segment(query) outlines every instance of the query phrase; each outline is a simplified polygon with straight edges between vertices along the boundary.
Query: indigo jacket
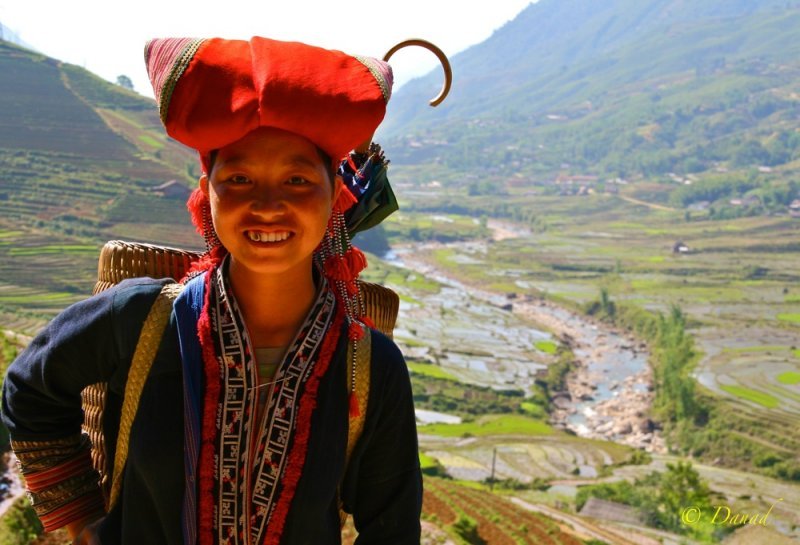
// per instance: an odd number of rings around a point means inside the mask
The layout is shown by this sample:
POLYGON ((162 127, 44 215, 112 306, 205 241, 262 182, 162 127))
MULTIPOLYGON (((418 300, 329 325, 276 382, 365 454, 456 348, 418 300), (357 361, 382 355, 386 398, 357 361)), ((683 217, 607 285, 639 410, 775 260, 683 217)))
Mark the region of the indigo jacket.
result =
MULTIPOLYGON (((305 466, 294 496, 281 540, 282 545, 331 545, 340 543, 339 493, 346 511, 351 512, 358 532, 357 545, 415 545, 419 543, 422 494, 413 403, 407 368, 398 347, 379 331, 372 330, 370 396, 363 434, 355 447, 349 467, 344 467, 349 411, 346 370, 347 331, 343 332, 331 363, 319 386, 316 408, 313 413, 305 466)), ((196 325, 203 299, 203 284, 200 277, 189 283, 177 300, 144 388, 131 431, 129 451, 120 499, 98 528, 101 544, 193 545, 197 520, 210 514, 197 512, 196 456, 202 400, 203 376, 196 325)), ((103 422, 108 466, 113 466, 120 411, 129 366, 145 316, 166 280, 132 279, 66 309, 40 333, 10 367, 3 386, 3 419, 14 441, 45 442, 79 435, 83 416, 80 393, 89 384, 109 382, 103 422)))

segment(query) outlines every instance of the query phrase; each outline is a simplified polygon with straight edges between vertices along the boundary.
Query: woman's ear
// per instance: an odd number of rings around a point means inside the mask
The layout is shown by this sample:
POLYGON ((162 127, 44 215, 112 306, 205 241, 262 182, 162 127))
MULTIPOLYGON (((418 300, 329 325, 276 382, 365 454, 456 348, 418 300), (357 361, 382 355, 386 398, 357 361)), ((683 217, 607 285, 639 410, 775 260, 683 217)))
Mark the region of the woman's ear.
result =
POLYGON ((199 179, 199 187, 203 194, 208 198, 209 196, 209 180, 207 174, 202 174, 199 179))
POLYGON ((334 180, 333 189, 332 203, 336 203, 341 193, 344 188, 344 184, 342 178, 338 175, 336 175, 334 180))

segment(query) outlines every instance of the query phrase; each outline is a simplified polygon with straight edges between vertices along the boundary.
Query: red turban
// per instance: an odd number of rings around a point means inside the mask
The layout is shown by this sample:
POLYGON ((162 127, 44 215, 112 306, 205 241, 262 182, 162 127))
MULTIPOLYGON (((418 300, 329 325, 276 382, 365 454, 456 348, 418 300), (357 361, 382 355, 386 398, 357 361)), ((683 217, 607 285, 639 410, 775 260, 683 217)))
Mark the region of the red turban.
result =
POLYGON ((258 127, 271 126, 302 135, 325 151, 335 161, 371 138, 384 116, 392 85, 392 73, 389 65, 377 59, 353 56, 296 42, 285 42, 255 37, 250 40, 171 38, 150 40, 145 47, 145 60, 163 122, 170 136, 204 155, 240 139, 258 127))

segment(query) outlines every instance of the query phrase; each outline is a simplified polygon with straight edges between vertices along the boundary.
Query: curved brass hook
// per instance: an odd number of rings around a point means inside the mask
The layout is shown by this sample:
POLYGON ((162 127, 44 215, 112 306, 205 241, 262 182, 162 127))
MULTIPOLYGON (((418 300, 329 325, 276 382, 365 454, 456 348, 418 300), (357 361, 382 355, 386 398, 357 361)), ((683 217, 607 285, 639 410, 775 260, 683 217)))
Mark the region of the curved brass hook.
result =
POLYGON ((447 57, 440 48, 427 40, 419 39, 408 39, 394 46, 384 55, 383 60, 388 62, 392 55, 402 48, 413 46, 420 46, 434 53, 440 61, 444 72, 445 80, 442 88, 439 94, 428 103, 433 107, 438 106, 445 98, 448 94, 450 90, 452 82, 452 71, 450 63, 447 57))

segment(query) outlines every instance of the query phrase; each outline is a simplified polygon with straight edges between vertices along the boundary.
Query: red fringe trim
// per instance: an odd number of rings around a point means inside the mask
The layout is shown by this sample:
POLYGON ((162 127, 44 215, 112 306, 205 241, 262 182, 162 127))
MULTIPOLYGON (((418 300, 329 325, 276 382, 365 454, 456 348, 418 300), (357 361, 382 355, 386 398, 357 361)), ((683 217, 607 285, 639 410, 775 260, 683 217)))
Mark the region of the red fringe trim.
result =
POLYGON ((224 247, 220 245, 213 248, 210 253, 203 254, 198 260, 193 262, 181 282, 185 282, 190 279, 193 273, 202 273, 206 271, 209 271, 220 264, 228 252, 224 247))
MULTIPOLYGON (((186 205, 190 215, 191 220, 199 234, 203 236, 204 224, 203 226, 204 209, 206 215, 210 215, 210 204, 207 198, 200 188, 196 188, 190 195, 186 205)), ((212 249, 210 253, 202 255, 200 259, 192 263, 184 278, 180 281, 185 282, 194 273, 207 271, 218 265, 227 254, 227 250, 220 244, 212 249)))
POLYGON ((334 205, 333 210, 339 212, 344 213, 351 207, 358 202, 356 198, 344 184, 341 178, 337 176, 336 183, 340 188, 339 195, 334 205))
POLYGON ((327 259, 324 266, 326 276, 335 280, 351 281, 356 279, 359 275, 361 271, 367 267, 367 260, 365 255, 361 250, 356 247, 351 247, 342 256, 332 256, 327 259))
POLYGON ((360 340, 365 336, 364 326, 356 321, 350 323, 348 330, 348 338, 351 340, 360 340))
POLYGON ((356 396, 355 392, 351 392, 349 396, 349 414, 351 418, 355 418, 359 417, 361 413, 359 408, 357 396, 356 396))
POLYGON ((283 487, 268 525, 268 529, 264 545, 279 545, 290 506, 305 463, 312 416, 317 404, 317 394, 320 380, 324 375, 328 368, 339 339, 344 316, 343 307, 339 306, 333 322, 323 342, 320 352, 320 356, 312 375, 308 380, 303 394, 299 403, 297 426, 286 469, 283 479, 283 487))
POLYGON ((201 545, 214 545, 213 524, 215 505, 213 494, 215 463, 216 424, 220 386, 220 373, 211 333, 210 301, 211 293, 211 284, 215 270, 210 270, 206 273, 203 311, 198 321, 198 336, 200 341, 204 367, 205 383, 205 391, 201 429, 201 446, 198 465, 199 490, 198 495, 198 519, 199 527, 198 538, 201 545))
POLYGON ((210 204, 207 198, 199 187, 193 190, 188 199, 186 205, 190 214, 190 218, 198 234, 203 235, 203 212, 204 208, 210 208, 210 204))
POLYGON ((349 281, 353 279, 353 274, 349 269, 347 261, 338 256, 331 256, 325 262, 324 267, 326 276, 335 280, 349 281))
POLYGON ((374 322, 369 316, 365 315, 364 315, 360 317, 360 320, 368 327, 373 328, 371 329, 376 329, 376 326, 374 322))
POLYGON ((358 248, 354 246, 348 249, 344 255, 344 259, 347 263, 347 267, 353 277, 357 277, 361 271, 367 267, 367 260, 365 254, 358 248))

